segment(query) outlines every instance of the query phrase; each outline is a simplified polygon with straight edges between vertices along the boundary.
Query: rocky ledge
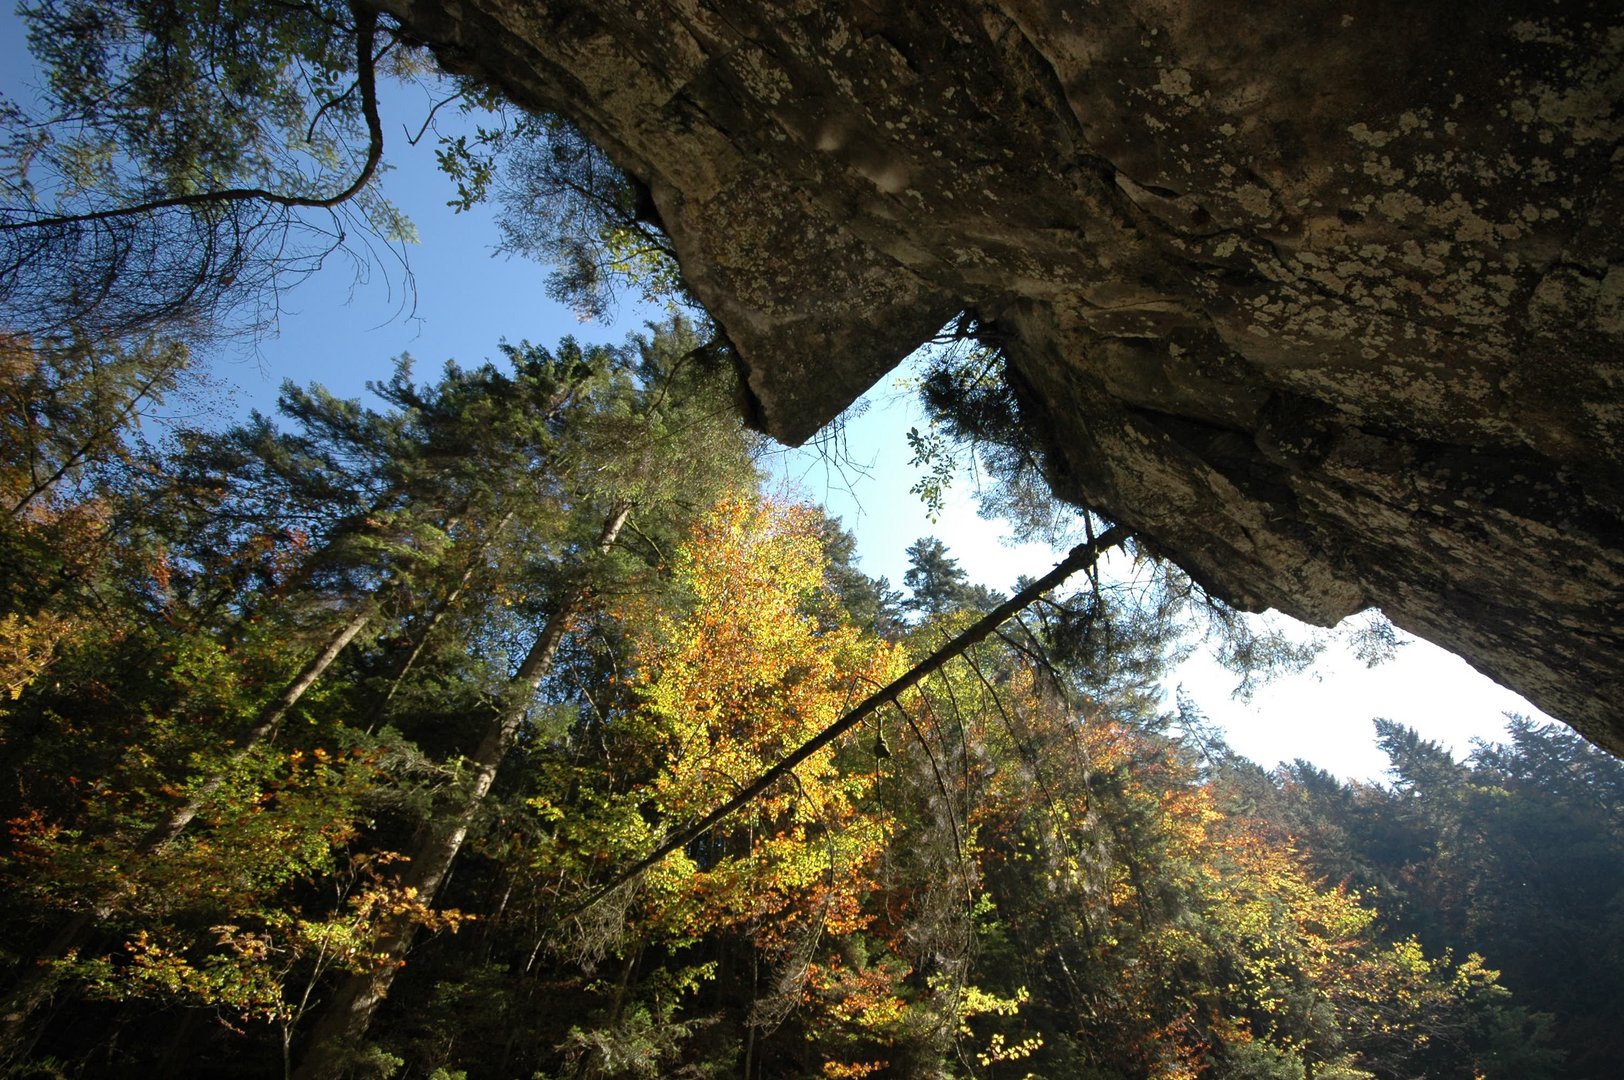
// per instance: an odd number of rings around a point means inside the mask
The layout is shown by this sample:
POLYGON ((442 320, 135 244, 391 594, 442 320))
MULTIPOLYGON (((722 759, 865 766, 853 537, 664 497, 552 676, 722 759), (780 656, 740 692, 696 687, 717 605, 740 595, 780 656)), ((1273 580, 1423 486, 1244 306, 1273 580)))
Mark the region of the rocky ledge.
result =
POLYGON ((692 288, 718 318, 744 360, 759 425, 788 442, 804 440, 949 319, 966 310, 1005 348, 1022 409, 1060 494, 1132 526, 1228 602, 1326 624, 1375 603, 1398 625, 1451 649, 1614 752, 1624 752, 1624 27, 1616 3, 1315 4, 1194 0, 941 0, 932 4, 735 0, 385 0, 452 68, 482 77, 523 105, 567 114, 649 188, 692 288))

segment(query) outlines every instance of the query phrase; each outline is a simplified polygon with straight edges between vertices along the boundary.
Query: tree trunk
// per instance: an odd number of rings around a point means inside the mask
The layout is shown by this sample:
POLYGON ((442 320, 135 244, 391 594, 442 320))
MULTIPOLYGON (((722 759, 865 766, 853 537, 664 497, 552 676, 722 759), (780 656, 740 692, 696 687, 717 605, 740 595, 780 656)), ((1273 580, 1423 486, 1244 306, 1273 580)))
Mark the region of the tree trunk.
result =
MULTIPOLYGON (((561 601, 539 633, 510 683, 512 696, 489 725, 470 760, 474 776, 458 810, 445 829, 426 829, 414 851, 402 884, 414 890, 423 903, 432 903, 493 785, 503 757, 523 721, 560 646, 569 623, 585 599, 589 587, 583 579, 561 601)), ((319 1017, 295 1080, 330 1080, 342 1073, 348 1054, 365 1034, 377 1009, 387 995, 419 927, 408 915, 384 920, 373 943, 382 959, 368 971, 347 975, 319 1017)), ((608 517, 595 548, 600 555, 610 549, 629 516, 630 505, 621 505, 608 517)))
MULTIPOLYGON (((110 908, 102 905, 76 913, 57 933, 13 986, 0 1013, 0 1059, 13 1060, 27 1049, 19 1043, 30 1018, 51 993, 55 983, 51 962, 82 946, 95 926, 109 916, 110 908)), ((242 736, 228 762, 235 765, 268 739, 286 715, 369 621, 373 613, 372 604, 365 604, 331 635, 319 653, 312 657, 275 700, 265 706, 250 729, 242 736)), ((208 779, 187 801, 154 827, 140 840, 133 853, 137 860, 153 856, 181 834, 213 794, 223 785, 227 771, 224 767, 208 779)))
POLYGON ((589 893, 586 898, 567 911, 569 916, 579 915, 616 889, 644 872, 666 856, 710 832, 720 822, 747 805, 821 749, 831 743, 993 632, 1004 622, 1079 570, 1093 566, 1108 550, 1126 541, 1132 534, 1125 526, 1115 525, 1097 538, 1075 546, 1059 564, 991 611, 904 673, 809 739, 701 819, 674 832, 651 852, 589 893))
MULTIPOLYGON (((272 735, 281 721, 373 616, 371 604, 366 604, 335 632, 320 652, 312 658, 276 699, 265 707, 253 726, 240 740, 229 761, 232 766, 243 760, 272 735)), ((177 838, 208 800, 224 783, 226 772, 222 769, 208 779, 188 801, 146 835, 137 849, 137 854, 143 856, 154 854, 177 838)))

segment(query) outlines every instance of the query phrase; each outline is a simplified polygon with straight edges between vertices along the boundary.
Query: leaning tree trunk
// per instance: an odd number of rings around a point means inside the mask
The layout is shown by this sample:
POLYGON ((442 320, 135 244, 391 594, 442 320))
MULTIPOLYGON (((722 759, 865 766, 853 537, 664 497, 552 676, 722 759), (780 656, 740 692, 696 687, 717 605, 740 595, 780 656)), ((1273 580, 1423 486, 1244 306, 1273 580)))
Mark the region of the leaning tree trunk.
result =
MULTIPOLYGON (((132 855, 138 860, 152 857, 177 838, 224 783, 230 769, 268 740, 279 724, 373 616, 374 605, 365 603, 331 634, 319 652, 310 659, 279 695, 262 709, 252 726, 240 737, 227 765, 216 771, 182 804, 156 825, 137 844, 132 855)), ((81 911, 62 926, 19 979, 0 1008, 0 1059, 13 1060, 26 1050, 22 1040, 29 1020, 49 996, 54 986, 52 963, 83 945, 91 930, 111 913, 107 905, 99 904, 81 911)))
MULTIPOLYGON (((470 760, 474 777, 454 815, 444 829, 426 828, 411 855, 410 865, 401 883, 425 903, 432 903, 494 783, 502 759, 513 740, 563 640, 568 625, 587 597, 588 585, 584 579, 566 593, 537 636, 510 683, 511 697, 491 722, 470 760)), ((418 922, 404 914, 383 919, 372 945, 378 959, 368 970, 348 975, 323 1009, 294 1080, 328 1080, 341 1074, 348 1054, 363 1037, 403 963, 418 928, 418 922)), ((622 504, 610 515, 597 541, 596 549, 601 555, 610 549, 629 516, 630 506, 622 504)))
POLYGON ((155 853, 176 839, 206 803, 223 785, 230 767, 240 763, 271 737, 285 716, 320 678, 342 651, 372 618, 373 606, 365 604, 340 626, 317 655, 312 658, 276 699, 264 708, 254 724, 239 741, 225 768, 216 772, 180 807, 143 837, 136 854, 144 857, 155 853))
POLYGON ((977 620, 939 648, 807 740, 699 820, 672 833, 650 853, 611 877, 568 911, 568 916, 577 916, 678 849, 683 849, 740 809, 750 804, 800 765, 974 645, 996 631, 1006 621, 1077 572, 1094 567, 1107 551, 1125 542, 1133 533, 1122 525, 1113 525, 1103 535, 1075 546, 1060 563, 977 620))

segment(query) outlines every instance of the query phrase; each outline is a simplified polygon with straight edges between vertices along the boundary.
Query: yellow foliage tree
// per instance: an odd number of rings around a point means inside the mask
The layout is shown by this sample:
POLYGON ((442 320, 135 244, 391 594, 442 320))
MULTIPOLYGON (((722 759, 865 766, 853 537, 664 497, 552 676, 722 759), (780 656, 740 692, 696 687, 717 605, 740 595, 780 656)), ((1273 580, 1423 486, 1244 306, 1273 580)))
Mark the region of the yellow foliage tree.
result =
MULTIPOLYGON (((690 606, 679 614, 660 614, 634 623, 646 712, 656 725, 665 761, 650 794, 661 818, 675 825, 694 819, 722 802, 906 666, 901 652, 845 626, 821 628, 808 603, 823 586, 824 561, 815 510, 733 498, 719 505, 698 527, 674 568, 690 606)), ((870 771, 840 767, 841 745, 824 749, 738 817, 656 869, 650 880, 661 918, 673 931, 745 926, 765 948, 782 951, 808 931, 844 932, 862 925, 861 902, 869 865, 884 843, 884 821, 859 807, 873 779, 870 771)))

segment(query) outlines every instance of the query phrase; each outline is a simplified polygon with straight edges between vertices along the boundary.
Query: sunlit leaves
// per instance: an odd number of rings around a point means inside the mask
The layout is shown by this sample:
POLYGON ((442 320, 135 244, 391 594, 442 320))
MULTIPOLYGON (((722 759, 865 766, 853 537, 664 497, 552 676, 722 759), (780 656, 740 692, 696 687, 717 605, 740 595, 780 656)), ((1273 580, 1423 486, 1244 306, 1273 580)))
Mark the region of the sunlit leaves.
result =
POLYGON ((59 644, 75 632, 76 626, 72 620, 46 611, 30 616, 24 616, 13 613, 0 617, 0 699, 17 700, 27 686, 42 674, 52 658, 59 644))
MULTIPOLYGON (((724 503, 703 522, 677 560, 676 575, 691 605, 678 616, 657 614, 637 625, 645 701, 666 749, 666 765, 649 791, 663 816, 677 824, 706 812, 840 715, 845 708, 888 679, 899 659, 892 650, 847 628, 822 629, 806 608, 809 597, 822 587, 823 563, 816 516, 802 508, 765 506, 739 498, 724 503)), ((783 909, 793 897, 821 896, 819 918, 840 917, 842 887, 867 862, 880 839, 877 823, 859 813, 858 802, 870 781, 865 773, 844 773, 836 767, 837 748, 830 747, 797 771, 794 784, 783 784, 756 802, 749 819, 704 842, 712 852, 696 883, 734 918, 759 922, 771 914, 784 919, 772 933, 782 933, 795 918, 783 909)))

